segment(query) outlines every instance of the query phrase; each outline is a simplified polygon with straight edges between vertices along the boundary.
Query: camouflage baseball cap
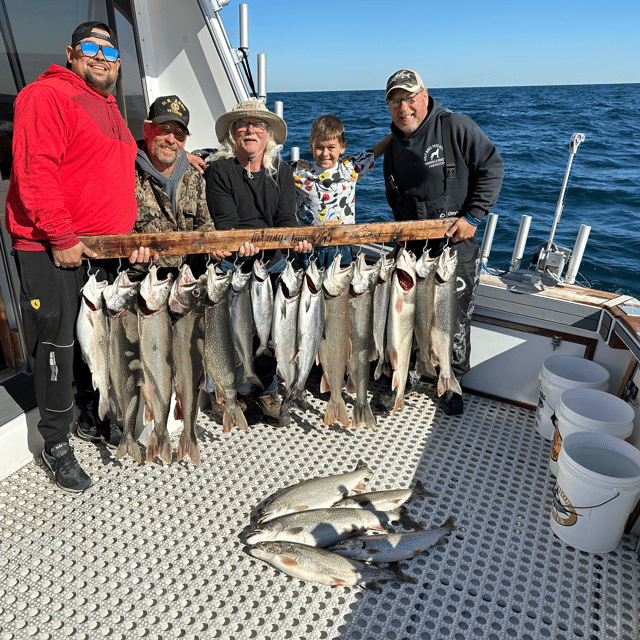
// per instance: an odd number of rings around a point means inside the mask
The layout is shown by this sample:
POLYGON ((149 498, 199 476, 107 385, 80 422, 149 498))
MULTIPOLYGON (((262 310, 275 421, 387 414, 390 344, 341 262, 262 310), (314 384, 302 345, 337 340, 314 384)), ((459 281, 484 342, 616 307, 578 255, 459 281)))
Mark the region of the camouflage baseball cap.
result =
POLYGON ((403 69, 396 72, 387 80, 386 89, 385 100, 389 100, 389 95, 393 90, 398 88, 407 90, 411 93, 425 88, 421 77, 414 71, 410 69, 403 69))

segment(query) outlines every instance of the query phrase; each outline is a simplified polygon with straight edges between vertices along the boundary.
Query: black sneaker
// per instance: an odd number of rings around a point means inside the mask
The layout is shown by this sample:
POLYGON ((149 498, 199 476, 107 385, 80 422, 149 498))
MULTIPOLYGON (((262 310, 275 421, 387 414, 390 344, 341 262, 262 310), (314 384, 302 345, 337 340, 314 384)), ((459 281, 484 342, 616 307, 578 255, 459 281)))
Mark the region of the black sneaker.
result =
POLYGON ((446 415, 459 415, 463 413, 464 407, 462 396, 448 389, 441 398, 440 405, 446 415))
POLYGON ((79 418, 76 425, 76 435, 82 439, 93 442, 102 442, 109 448, 113 450, 117 449, 122 438, 122 432, 118 426, 107 419, 96 425, 91 425, 79 418))
POLYGON ((54 475, 55 483, 61 488, 67 491, 74 492, 82 492, 89 488, 92 484, 92 480, 84 471, 80 466, 76 459, 72 448, 68 442, 62 442, 51 447, 51 451, 47 452, 45 447, 42 452, 42 458, 54 475))

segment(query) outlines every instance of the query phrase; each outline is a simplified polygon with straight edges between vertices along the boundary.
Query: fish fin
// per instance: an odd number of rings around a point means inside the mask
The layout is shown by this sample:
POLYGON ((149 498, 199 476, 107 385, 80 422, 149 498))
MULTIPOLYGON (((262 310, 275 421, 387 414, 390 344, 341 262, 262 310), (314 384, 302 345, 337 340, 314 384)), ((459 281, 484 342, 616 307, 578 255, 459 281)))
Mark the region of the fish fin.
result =
MULTIPOLYGON (((366 469, 370 474, 374 474, 369 466, 364 460, 360 459, 359 460, 357 464, 356 469, 357 470, 366 469)), ((361 484, 363 483, 358 483, 358 484, 357 488, 362 486, 362 489, 366 488, 361 484)))
POLYGON ((374 380, 378 380, 383 371, 384 362, 382 358, 383 357, 379 357, 378 360, 374 373, 374 380))
POLYGON ((346 391, 349 393, 356 393, 357 389, 352 377, 351 373, 350 375, 349 373, 346 387, 346 391))
POLYGON ((454 516, 450 516, 441 526, 443 527, 441 528, 447 528, 451 531, 457 530, 457 528, 455 524, 455 518, 454 516))
POLYGON ((442 546, 447 544, 448 540, 445 536, 446 535, 442 535, 438 540, 434 546, 442 546))
POLYGON ((179 421, 184 421, 183 404, 182 393, 181 395, 176 388, 175 393, 175 401, 174 414, 174 418, 179 421))
POLYGON ((444 376, 441 371, 439 378, 438 377, 437 390, 438 396, 442 396, 447 390, 450 390, 457 394, 462 395, 462 391, 459 383, 457 379, 454 375, 448 376, 444 376))
POLYGON ((199 466, 201 461, 200 450, 195 433, 191 437, 183 430, 179 440, 177 452, 177 460, 181 461, 184 457, 188 455, 196 466, 199 466))
POLYGON ((325 414, 324 422, 325 426, 330 426, 337 420, 347 428, 349 428, 350 424, 347 409, 343 399, 340 395, 338 401, 329 400, 325 414))
POLYGON ((394 307, 398 314, 402 313, 403 306, 403 302, 404 296, 399 295, 396 299, 394 305, 394 307))
POLYGON ((406 582, 416 583, 416 580, 414 578, 407 575, 402 572, 399 562, 396 561, 389 564, 387 568, 394 574, 394 577, 399 583, 406 582))
POLYGON ((304 527, 300 526, 296 527, 291 527, 284 530, 283 533, 294 536, 304 531, 304 527))
POLYGON ((109 410, 110 406, 110 401, 108 395, 105 398, 101 393, 100 395, 98 411, 99 418, 103 420, 109 410))
POLYGON ((159 438, 154 428, 152 432, 147 445, 147 461, 153 461, 158 455, 170 465, 172 461, 172 451, 170 439, 168 431, 166 433, 162 433, 159 438))
POLYGON ((370 429, 376 432, 377 428, 376 420, 368 402, 363 404, 355 404, 353 408, 353 416, 352 425, 356 428, 361 424, 365 424, 370 429))
POLYGON ((332 577, 328 583, 332 586, 344 586, 345 584, 345 580, 340 578, 332 577))
POLYGON ((417 376, 420 377, 426 374, 436 377, 437 375, 434 365, 430 359, 424 359, 421 357, 419 357, 416 363, 415 371, 417 376))
POLYGON ((245 416, 242 410, 238 404, 235 410, 235 422, 239 429, 244 431, 248 431, 248 424, 245 416))
POLYGON ((281 556, 280 559, 282 563, 286 566, 293 567, 298 566, 298 562, 297 562, 291 558, 286 556, 281 556))
POLYGON ((321 393, 326 393, 331 391, 330 387, 327 379, 326 374, 323 373, 320 386, 321 393))
POLYGON ((404 395, 405 394, 396 392, 396 395, 394 405, 392 412, 392 416, 393 414, 394 416, 397 411, 404 411, 405 406, 404 403, 404 395))
MULTIPOLYGON (((424 484, 419 480, 417 480, 416 484, 410 497, 410 499, 417 496, 432 497, 437 497, 437 495, 425 489, 424 484)), ((452 516, 450 519, 454 518, 452 516)))
POLYGON ((142 458, 140 448, 133 438, 123 435, 123 437, 116 452, 115 459, 120 460, 129 455, 138 463, 142 463, 142 458))
POLYGON ((373 591, 377 593, 381 593, 382 591, 377 581, 373 580, 373 581, 366 582, 362 584, 363 588, 373 591))

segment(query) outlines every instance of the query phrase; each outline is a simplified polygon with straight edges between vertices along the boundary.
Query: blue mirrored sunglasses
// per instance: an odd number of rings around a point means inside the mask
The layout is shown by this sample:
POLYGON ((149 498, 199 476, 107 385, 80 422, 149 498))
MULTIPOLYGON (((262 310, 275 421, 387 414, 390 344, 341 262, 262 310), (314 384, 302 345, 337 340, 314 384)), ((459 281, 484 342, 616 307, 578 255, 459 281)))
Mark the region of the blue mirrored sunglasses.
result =
POLYGON ((84 55, 91 57, 95 57, 100 49, 105 59, 110 62, 116 62, 119 57, 119 50, 107 45, 103 45, 91 42, 80 42, 81 50, 84 55))

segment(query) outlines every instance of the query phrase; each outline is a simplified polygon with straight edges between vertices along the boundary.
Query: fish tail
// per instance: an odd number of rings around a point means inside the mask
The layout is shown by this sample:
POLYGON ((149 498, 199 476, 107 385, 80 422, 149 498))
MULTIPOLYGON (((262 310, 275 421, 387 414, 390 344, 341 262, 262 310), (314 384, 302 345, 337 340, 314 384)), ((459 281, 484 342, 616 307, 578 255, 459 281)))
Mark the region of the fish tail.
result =
POLYGON ((346 406, 341 396, 337 400, 332 398, 328 401, 324 419, 325 426, 330 426, 337 420, 343 424, 347 428, 350 426, 348 414, 346 406))
POLYGON ((411 499, 418 496, 429 497, 437 497, 437 495, 425 489, 425 488, 421 481, 418 479, 411 495, 411 499))
POLYGON ((177 452, 177 460, 181 462, 185 456, 189 456, 195 465, 199 466, 201 459, 199 445, 195 433, 188 433, 184 429, 179 440, 177 452))
POLYGON ((352 423, 355 429, 361 424, 365 424, 369 428, 376 432, 377 426, 375 418, 370 406, 367 402, 361 404, 355 404, 353 410, 353 416, 352 423))
POLYGON ((391 571, 397 581, 401 583, 406 582, 416 583, 416 580, 414 578, 403 573, 398 562, 397 561, 389 564, 387 568, 390 572, 391 571))
POLYGON ((457 379, 454 375, 446 376, 441 372, 438 379, 437 390, 438 396, 442 396, 447 390, 450 390, 457 394, 462 395, 462 391, 459 383, 457 379))
POLYGON ((239 387, 244 382, 249 382, 257 386, 261 389, 264 389, 264 384, 256 374, 254 373, 247 375, 245 370, 245 374, 243 374, 243 378, 238 384, 239 387))
POLYGON ((396 411, 404 411, 405 406, 404 403, 404 393, 396 390, 396 395, 394 405, 392 412, 392 415, 395 415, 396 411))
POLYGON ((133 438, 125 432, 116 452, 115 459, 120 460, 129 455, 138 463, 142 463, 142 458, 140 448, 133 438))
POLYGON ((248 429, 248 424, 245 416, 242 410, 239 405, 237 405, 234 412, 235 418, 235 423, 240 430, 247 431, 248 429))
POLYGON ((109 410, 111 404, 109 398, 108 394, 103 395, 101 392, 99 400, 98 415, 101 420, 103 420, 109 410))
POLYGON ((158 455, 170 465, 172 461, 172 449, 169 434, 166 430, 158 436, 155 429, 152 432, 147 445, 147 461, 153 461, 158 455))

